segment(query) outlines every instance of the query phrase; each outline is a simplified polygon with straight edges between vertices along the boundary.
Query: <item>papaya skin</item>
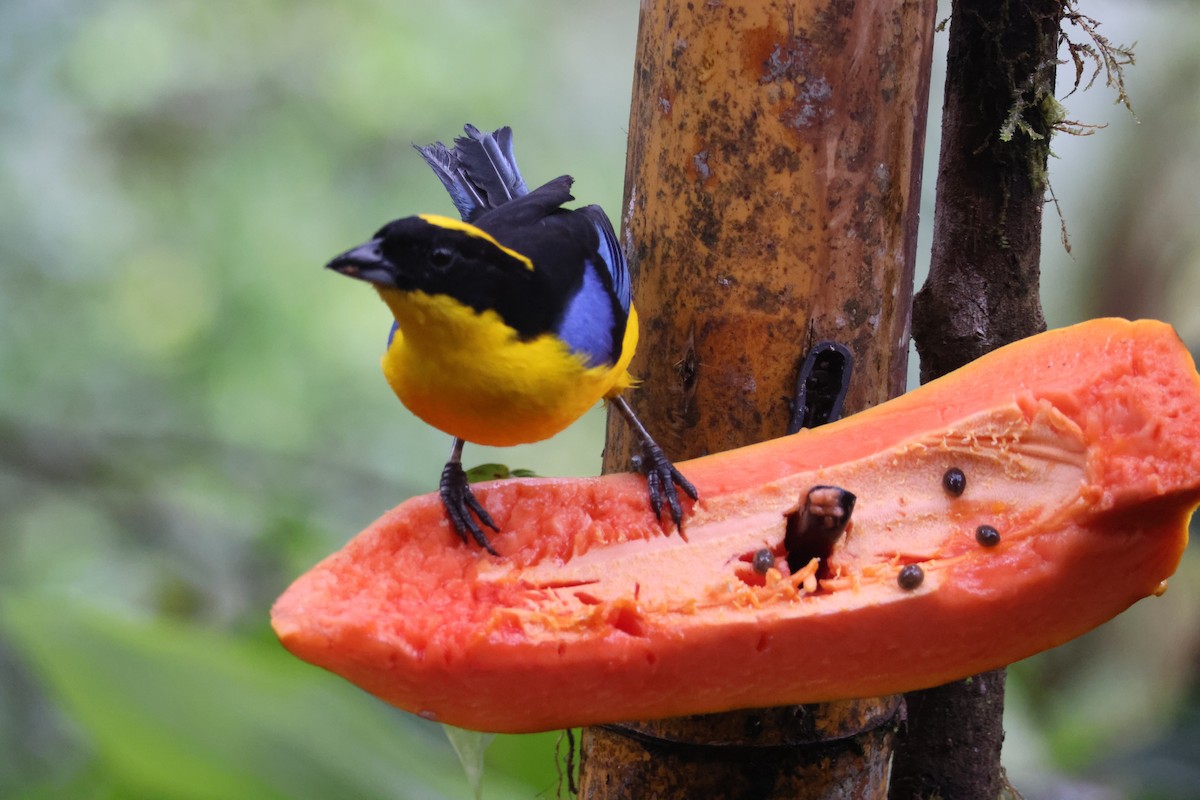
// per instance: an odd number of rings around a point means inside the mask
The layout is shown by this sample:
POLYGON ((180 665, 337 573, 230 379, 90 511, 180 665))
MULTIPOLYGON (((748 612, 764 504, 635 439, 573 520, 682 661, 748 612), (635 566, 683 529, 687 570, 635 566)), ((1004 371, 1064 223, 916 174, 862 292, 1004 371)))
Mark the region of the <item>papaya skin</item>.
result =
POLYGON ((1162 322, 1101 319, 1041 334, 1001 349, 893 401, 824 427, 677 465, 701 493, 685 519, 686 540, 663 530, 646 506, 642 478, 625 474, 586 479, 527 479, 478 484, 475 491, 503 531, 493 539, 499 559, 465 545, 449 527, 435 495, 415 498, 395 508, 295 582, 276 602, 271 620, 285 648, 405 710, 460 727, 503 732, 527 732, 617 721, 882 695, 934 686, 1015 661, 1082 634, 1164 587, 1187 543, 1187 523, 1200 498, 1200 375, 1174 331, 1162 322), (781 557, 787 517, 818 484, 843 487, 858 497, 851 524, 821 568, 753 570, 753 553, 765 547, 781 557), (901 588, 898 573, 912 563, 924 574, 916 588, 901 588), (945 488, 944 475, 961 468, 966 484, 960 495, 945 488), (976 532, 986 524, 1000 535, 984 545, 976 532))

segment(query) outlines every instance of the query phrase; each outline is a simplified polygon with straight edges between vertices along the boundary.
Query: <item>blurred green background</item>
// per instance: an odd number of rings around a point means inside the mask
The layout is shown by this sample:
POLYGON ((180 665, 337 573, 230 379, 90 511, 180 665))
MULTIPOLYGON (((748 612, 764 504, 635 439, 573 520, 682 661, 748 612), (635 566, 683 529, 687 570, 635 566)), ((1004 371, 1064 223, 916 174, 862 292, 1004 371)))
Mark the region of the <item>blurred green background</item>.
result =
MULTIPOLYGON (((281 651, 267 625, 268 606, 289 581, 397 501, 431 489, 449 442, 399 407, 377 370, 389 319, 369 290, 321 270, 324 261, 396 215, 451 210, 442 189, 409 145, 453 137, 465 123, 515 126, 521 167, 532 184, 571 170, 581 199, 615 209, 620 202, 638 4, 632 0, 399 3, 196 0, 9 0, 0 14, 0 798, 435 798, 471 795, 443 731, 388 707, 281 651)), ((1102 86, 1067 100, 1072 119, 1111 125, 1090 138, 1057 138, 1051 178, 1071 232, 1073 257, 1057 244, 1058 217, 1047 216, 1045 294, 1051 326, 1104 314, 1159 317, 1175 324, 1195 351, 1200 342, 1200 96, 1200 8, 1184 2, 1094 3, 1084 7, 1118 43, 1137 40, 1138 65, 1128 73, 1136 120, 1102 86)), ((1200 563, 1191 553, 1165 597, 1146 601, 1093 634, 1013 669, 1006 760, 1012 780, 1032 798, 1196 798, 1200 792, 1200 563)), ((498 738, 488 753, 485 797, 554 796, 557 734, 498 738)), ((549 443, 504 451, 469 448, 467 462, 500 461, 550 474, 581 475, 598 471, 603 419, 598 411, 549 443)), ((935 88, 925 187, 922 265, 928 249, 939 90, 935 88)))

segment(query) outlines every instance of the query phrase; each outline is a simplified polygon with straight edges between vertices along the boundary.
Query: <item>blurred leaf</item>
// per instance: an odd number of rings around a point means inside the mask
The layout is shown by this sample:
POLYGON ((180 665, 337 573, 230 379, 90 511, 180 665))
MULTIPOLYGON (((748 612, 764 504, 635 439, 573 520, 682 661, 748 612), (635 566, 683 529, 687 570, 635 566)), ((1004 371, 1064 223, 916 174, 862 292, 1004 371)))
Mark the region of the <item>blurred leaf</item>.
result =
POLYGON ((487 748, 495 738, 495 734, 468 730, 449 725, 442 725, 443 730, 457 755, 466 775, 467 780, 472 790, 475 800, 482 800, 482 783, 484 768, 484 758, 487 748))
MULTIPOLYGON (((122 617, 70 601, 27 595, 3 597, 0 622, 20 653, 32 663, 58 701, 90 735, 118 782, 138 795, 168 800, 256 798, 433 798, 469 796, 465 779, 448 748, 438 746, 431 729, 317 670, 301 664, 277 646, 240 642, 201 629, 122 617)), ((493 797, 529 797, 532 792, 497 773, 490 781, 493 797)))

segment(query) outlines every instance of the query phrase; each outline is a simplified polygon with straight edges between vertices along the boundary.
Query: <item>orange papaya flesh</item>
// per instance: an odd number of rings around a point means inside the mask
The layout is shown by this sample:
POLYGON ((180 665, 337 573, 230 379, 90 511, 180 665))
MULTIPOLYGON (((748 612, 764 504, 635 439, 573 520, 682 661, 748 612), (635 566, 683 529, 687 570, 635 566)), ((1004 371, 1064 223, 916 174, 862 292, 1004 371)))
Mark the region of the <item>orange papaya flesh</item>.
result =
POLYGON ((510 480, 478 486, 477 493, 503 532, 493 538, 499 559, 461 542, 448 526, 436 495, 414 498, 391 511, 290 586, 273 608, 273 627, 288 650, 407 710, 464 728, 514 732, 886 694, 932 686, 1018 660, 1079 635, 1164 587, 1186 545, 1188 519, 1200 499, 1200 379, 1188 352, 1168 325, 1105 318, 1042 334, 1005 347, 907 395, 827 426, 677 465, 701 492, 685 521, 686 541, 651 517, 639 477, 510 480), (786 520, 813 485, 838 485, 858 495, 851 524, 822 566, 814 561, 789 575, 782 550, 786 520), (764 546, 779 558, 763 575, 752 567, 753 553, 764 546), (943 475, 956 466, 967 480, 960 496, 943 487, 943 475), (905 590, 897 577, 908 564, 920 567, 920 584, 905 590), (981 524, 995 528, 1000 542, 985 547, 975 534, 981 524))

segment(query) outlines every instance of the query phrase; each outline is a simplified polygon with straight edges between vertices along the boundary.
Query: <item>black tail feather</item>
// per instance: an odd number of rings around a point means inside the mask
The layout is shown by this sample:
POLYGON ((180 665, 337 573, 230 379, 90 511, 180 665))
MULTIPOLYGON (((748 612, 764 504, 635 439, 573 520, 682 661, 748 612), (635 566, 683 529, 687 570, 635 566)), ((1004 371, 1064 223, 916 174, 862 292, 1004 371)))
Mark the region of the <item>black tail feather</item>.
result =
POLYGON ((456 208, 465 221, 472 221, 486 211, 528 193, 528 188, 519 171, 513 151, 512 132, 508 126, 502 127, 491 133, 484 132, 469 124, 463 127, 467 136, 456 138, 453 149, 439 142, 426 146, 415 146, 446 188, 456 208))
POLYGON ((413 145, 433 170, 448 192, 454 205, 464 219, 470 220, 486 209, 486 201, 475 186, 465 176, 455 152, 438 142, 427 146, 413 145))

